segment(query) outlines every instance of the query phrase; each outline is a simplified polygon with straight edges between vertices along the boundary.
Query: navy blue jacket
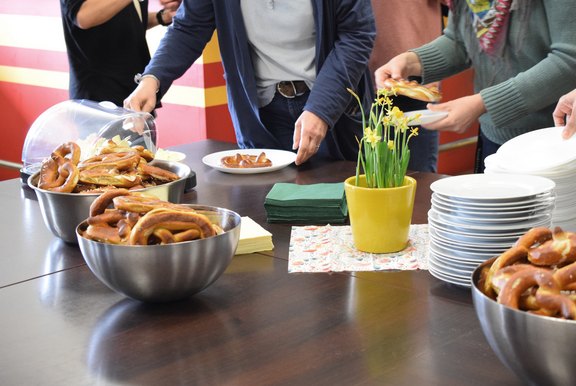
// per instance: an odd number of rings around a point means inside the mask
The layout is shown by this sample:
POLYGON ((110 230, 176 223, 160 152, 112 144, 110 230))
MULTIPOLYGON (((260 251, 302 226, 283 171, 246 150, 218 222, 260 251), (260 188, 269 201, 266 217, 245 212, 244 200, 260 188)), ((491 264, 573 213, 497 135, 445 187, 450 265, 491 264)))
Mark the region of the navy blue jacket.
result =
MULTIPOLYGON (((372 50, 375 34, 375 25, 370 0, 312 0, 315 23, 317 31, 316 58, 317 78, 304 109, 315 114, 327 122, 330 128, 325 140, 331 158, 356 160, 358 148, 356 138, 363 135, 357 103, 345 89, 351 88, 361 95, 366 107, 374 100, 372 77, 367 68, 367 63, 372 50)), ((201 54, 216 29, 226 79, 229 109, 233 122, 238 144, 242 148, 278 148, 278 143, 259 120, 257 90, 248 40, 241 13, 240 0, 184 0, 181 5, 172 25, 167 32, 145 72, 159 78, 161 85, 160 96, 165 93, 173 81, 181 76, 201 54)))

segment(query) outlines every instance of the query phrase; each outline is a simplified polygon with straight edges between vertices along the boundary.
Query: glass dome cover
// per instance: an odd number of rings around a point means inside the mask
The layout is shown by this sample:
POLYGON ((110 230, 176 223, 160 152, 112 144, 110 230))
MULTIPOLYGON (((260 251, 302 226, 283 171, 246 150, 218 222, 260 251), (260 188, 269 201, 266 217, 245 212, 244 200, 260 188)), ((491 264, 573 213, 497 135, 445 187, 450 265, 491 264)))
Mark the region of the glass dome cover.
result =
POLYGON ((31 175, 38 171, 43 160, 50 156, 57 147, 64 143, 72 141, 78 143, 81 149, 81 160, 90 157, 99 144, 107 140, 121 141, 132 146, 142 146, 156 154, 156 130, 154 118, 150 113, 132 111, 117 106, 110 102, 98 102, 87 100, 68 100, 52 106, 40 115, 31 126, 25 139, 22 152, 23 170, 25 174, 31 175))

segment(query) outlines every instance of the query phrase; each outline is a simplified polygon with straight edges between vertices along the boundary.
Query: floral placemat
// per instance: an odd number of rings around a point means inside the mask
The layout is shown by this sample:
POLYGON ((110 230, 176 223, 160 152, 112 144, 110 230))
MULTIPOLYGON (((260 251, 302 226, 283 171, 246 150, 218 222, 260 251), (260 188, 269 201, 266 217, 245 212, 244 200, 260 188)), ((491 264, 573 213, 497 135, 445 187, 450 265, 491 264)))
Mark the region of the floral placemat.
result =
POLYGON ((427 260, 429 236, 427 224, 411 224, 408 245, 403 251, 386 254, 375 254, 358 251, 354 246, 350 226, 292 226, 289 254, 289 262, 288 269, 290 273, 303 272, 327 272, 360 271, 407 270, 428 269, 427 260))

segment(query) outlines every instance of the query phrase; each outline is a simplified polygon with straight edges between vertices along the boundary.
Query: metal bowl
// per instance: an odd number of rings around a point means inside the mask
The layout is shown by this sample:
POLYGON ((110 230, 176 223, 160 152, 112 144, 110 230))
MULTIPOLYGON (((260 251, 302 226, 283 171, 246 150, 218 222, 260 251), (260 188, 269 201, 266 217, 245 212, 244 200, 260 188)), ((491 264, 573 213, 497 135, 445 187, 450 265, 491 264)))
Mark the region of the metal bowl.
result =
POLYGON ((221 226, 225 233, 219 235, 192 241, 162 245, 137 246, 109 244, 95 241, 82 237, 80 233, 88 225, 84 221, 77 227, 77 237, 82 254, 92 272, 106 285, 117 292, 134 299, 146 302, 166 302, 184 299, 204 289, 217 280, 226 269, 234 256, 239 241, 241 217, 236 213, 227 209, 208 206, 188 205, 210 218, 212 222, 221 226))
POLYGON ((576 377, 576 359, 572 342, 576 340, 576 321, 562 319, 537 315, 513 309, 498 303, 487 296, 480 289, 479 283, 483 267, 491 265, 495 258, 482 263, 472 274, 472 292, 474 305, 483 331, 491 347, 502 362, 527 384, 532 385, 571 385, 575 383, 576 377))
MULTIPOLYGON (((80 223, 88 217, 90 205, 100 194, 70 193, 64 193, 54 192, 38 188, 37 184, 39 177, 39 171, 28 178, 27 185, 35 190, 40 206, 42 216, 46 225, 54 235, 69 243, 77 243, 76 228, 80 223)), ((151 163, 151 164, 176 173, 180 178, 172 182, 152 187, 136 190, 139 191, 149 193, 163 200, 172 202, 179 203, 184 192, 187 183, 192 174, 191 170, 186 164, 159 160, 151 163)))

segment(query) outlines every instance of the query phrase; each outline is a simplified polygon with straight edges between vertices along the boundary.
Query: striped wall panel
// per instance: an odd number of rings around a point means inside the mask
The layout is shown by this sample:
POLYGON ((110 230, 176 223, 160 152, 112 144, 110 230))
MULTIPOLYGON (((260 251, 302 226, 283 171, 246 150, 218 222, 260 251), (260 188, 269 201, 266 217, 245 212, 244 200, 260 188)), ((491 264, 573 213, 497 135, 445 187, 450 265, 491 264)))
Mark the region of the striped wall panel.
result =
MULTIPOLYGON (((49 107, 68 99, 68 65, 60 18, 59 3, 55 1, 37 0, 28 0, 20 2, 0 2, 0 113, 3 117, 1 128, 5 137, 0 150, 0 159, 20 164, 22 146, 28 129, 38 116, 49 107)), ((212 40, 202 56, 183 77, 177 80, 163 99, 163 108, 159 110, 156 122, 159 133, 158 138, 160 148, 208 138, 216 138, 231 142, 235 141, 231 120, 228 113, 224 78, 216 39, 212 40)), ((148 39, 151 51, 155 50, 165 30, 162 26, 148 31, 148 39)), ((0 179, 15 177, 18 172, 0 167, 0 179)), ((150 10, 161 9, 158 0, 150 0, 150 10)))

